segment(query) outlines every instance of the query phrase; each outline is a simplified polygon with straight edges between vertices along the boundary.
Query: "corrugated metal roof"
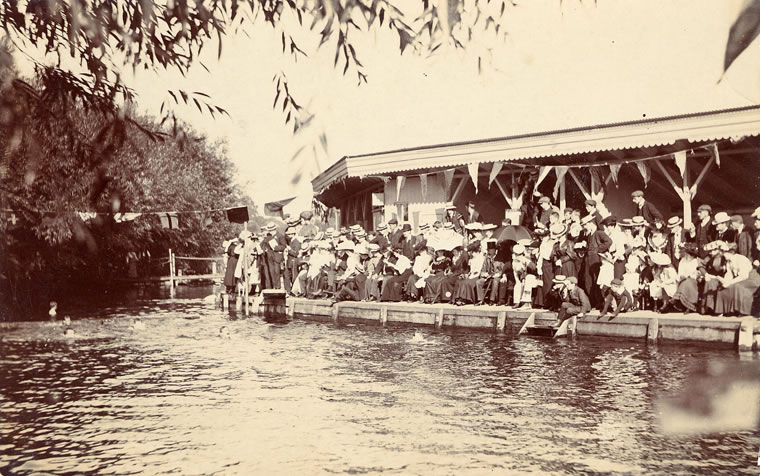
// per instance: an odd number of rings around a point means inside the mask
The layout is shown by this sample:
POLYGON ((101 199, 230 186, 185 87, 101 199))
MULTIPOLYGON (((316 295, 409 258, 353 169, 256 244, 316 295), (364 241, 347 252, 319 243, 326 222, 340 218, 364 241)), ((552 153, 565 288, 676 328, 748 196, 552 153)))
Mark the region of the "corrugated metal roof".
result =
POLYGON ((682 140, 693 142, 713 141, 760 134, 760 105, 747 107, 635 121, 472 141, 433 145, 368 154, 345 157, 313 180, 313 188, 317 192, 343 176, 362 176, 395 173, 411 170, 454 167, 476 162, 511 161, 616 150, 667 145, 682 140), (339 170, 332 170, 340 163, 346 168, 339 170))

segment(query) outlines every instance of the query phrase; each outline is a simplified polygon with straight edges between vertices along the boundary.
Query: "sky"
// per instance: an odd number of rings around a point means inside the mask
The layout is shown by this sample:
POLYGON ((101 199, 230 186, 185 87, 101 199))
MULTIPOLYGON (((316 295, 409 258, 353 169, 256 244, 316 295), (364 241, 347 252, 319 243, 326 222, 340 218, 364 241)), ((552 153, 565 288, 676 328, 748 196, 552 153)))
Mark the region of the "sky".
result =
MULTIPOLYGON (((228 152, 239 172, 238 180, 258 205, 291 196, 310 196, 310 179, 343 156, 437 143, 504 136, 741 106, 760 102, 760 49, 756 42, 738 59, 720 83, 727 35, 745 0, 584 0, 531 0, 507 8, 503 26, 508 34, 504 41, 478 37, 465 51, 444 47, 428 58, 409 50, 399 55, 398 38, 384 28, 352 37, 369 82, 358 87, 355 74, 342 75, 342 65, 333 68, 333 49, 330 44, 315 52, 309 46, 309 35, 295 35, 310 57, 296 61, 281 52, 280 32, 261 21, 247 27, 247 31, 224 41, 222 57, 217 61, 217 46, 210 43, 202 59, 209 71, 197 65, 184 77, 176 73, 141 71, 125 78, 138 94, 139 108, 156 116, 169 88, 205 92, 231 116, 213 119, 189 106, 176 111, 197 130, 228 143, 228 152), (280 70, 287 74, 292 95, 317 116, 309 129, 295 137, 281 112, 271 109, 276 89, 271 77, 280 70), (328 151, 308 152, 296 163, 289 160, 302 145, 317 143, 320 131, 328 137, 328 151), (478 73, 477 53, 490 46, 493 52, 478 73), (294 175, 303 179, 293 184, 294 175)), ((306 207, 302 197, 293 207, 306 207)))

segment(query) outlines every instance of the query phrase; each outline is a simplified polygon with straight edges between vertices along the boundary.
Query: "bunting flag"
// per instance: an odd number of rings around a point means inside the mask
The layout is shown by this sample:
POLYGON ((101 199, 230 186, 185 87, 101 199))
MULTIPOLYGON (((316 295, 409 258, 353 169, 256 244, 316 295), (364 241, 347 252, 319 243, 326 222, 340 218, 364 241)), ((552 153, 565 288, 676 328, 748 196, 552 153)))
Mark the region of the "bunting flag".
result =
POLYGON ((467 165, 468 171, 471 179, 475 188, 475 192, 477 195, 478 191, 478 169, 479 165, 476 161, 476 163, 471 163, 467 165))
POLYGON ((129 213, 118 213, 114 214, 113 218, 116 223, 122 223, 132 221, 136 219, 142 215, 141 213, 131 213, 127 212, 129 213))
POLYGON ((538 188, 539 184, 543 181, 551 170, 553 166, 543 166, 539 167, 539 172, 534 188, 534 193, 537 188, 538 188))
POLYGON ((397 190, 396 201, 399 201, 400 197, 401 190, 402 190, 405 184, 406 178, 405 176, 397 176, 396 179, 396 186, 397 190))
POLYGON ((179 227, 178 220, 178 216, 176 212, 167 212, 165 213, 158 213, 162 228, 171 229, 178 229, 179 227))
POLYGON ((570 167, 564 166, 555 166, 556 178, 556 182, 553 191, 553 197, 555 200, 557 199, 559 190, 562 182, 569 168, 570 167))
POLYGON ((226 209, 225 213, 228 220, 233 223, 246 223, 249 219, 249 214, 247 205, 240 207, 235 207, 226 209))
POLYGON ((500 172, 503 166, 503 162, 493 162, 492 165, 491 171, 489 177, 488 186, 490 190, 490 188, 492 183, 500 172))
POLYGON ((686 151, 680 151, 673 154, 673 157, 677 166, 681 172, 681 176, 684 177, 686 172, 686 151))
POLYGON ((264 206, 264 215, 269 216, 283 218, 283 211, 284 207, 294 200, 296 197, 289 198, 277 201, 265 203, 264 206))
POLYGON ((711 148, 711 152, 713 156, 718 167, 720 167, 720 157, 718 149, 717 144, 713 144, 711 148))
POLYGON ((589 171, 591 179, 591 186, 590 193, 593 195, 600 192, 602 190, 601 181, 598 168, 593 166, 589 167, 589 171))
POLYGON ((610 164, 609 167, 610 170, 610 174, 617 188, 618 182, 618 175, 621 165, 619 164, 610 164))
POLYGON ((427 198, 427 182, 428 174, 420 174, 419 178, 420 178, 421 191, 423 199, 424 200, 428 199, 427 198))
POLYGON ((444 178, 445 182, 445 191, 447 195, 449 191, 452 184, 455 171, 455 170, 456 169, 452 168, 443 171, 444 178))
POLYGON ((651 171, 648 165, 644 162, 637 162, 636 165, 641 174, 644 181, 644 187, 646 188, 651 177, 651 171))

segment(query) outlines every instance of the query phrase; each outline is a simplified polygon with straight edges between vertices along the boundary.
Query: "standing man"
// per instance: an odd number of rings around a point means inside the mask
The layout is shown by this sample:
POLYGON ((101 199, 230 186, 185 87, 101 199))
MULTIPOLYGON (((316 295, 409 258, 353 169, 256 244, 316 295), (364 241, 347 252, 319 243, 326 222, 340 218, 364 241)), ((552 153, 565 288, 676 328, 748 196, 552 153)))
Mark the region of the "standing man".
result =
POLYGON ((674 216, 669 218, 667 225, 669 229, 668 240, 665 251, 671 259, 671 262, 677 270, 678 267, 678 263, 680 259, 680 248, 686 241, 686 235, 682 227, 683 220, 680 217, 674 216))
POLYGON ((466 224, 474 223, 479 222, 480 216, 479 212, 475 211, 475 203, 471 200, 467 202, 467 209, 464 218, 466 224))
POLYGON ((415 242, 412 236, 412 229, 410 223, 404 223, 400 231, 402 237, 400 243, 401 250, 401 254, 407 257, 410 261, 414 260, 415 254, 415 242))
POLYGON ((538 200, 539 210, 536 224, 540 223, 544 228, 549 228, 550 224, 550 220, 552 213, 559 211, 552 206, 551 201, 549 197, 543 196, 538 200))
POLYGON ((598 229, 597 225, 592 215, 587 215, 582 221, 587 237, 587 252, 585 258, 585 271, 584 282, 586 294, 590 299, 593 306, 600 307, 602 303, 602 298, 600 289, 597 283, 601 266, 601 259, 600 255, 607 252, 612 245, 612 241, 607 234, 598 229))
POLYGON ((286 242, 287 244, 284 271, 284 283, 285 291, 290 295, 293 282, 298 273, 298 262, 302 245, 302 237, 299 237, 297 233, 300 222, 300 220, 296 219, 288 222, 288 227, 286 230, 286 242))
POLYGON ((715 240, 726 242, 726 243, 735 242, 736 235, 734 230, 730 229, 731 217, 725 212, 717 212, 713 220, 713 223, 715 227, 715 240))
POLYGON ((395 217, 388 220, 388 236, 390 244, 390 249, 400 248, 403 238, 403 233, 401 229, 399 229, 397 220, 395 217))
POLYGON ((282 289, 281 273, 281 269, 283 265, 283 251, 286 249, 287 245, 284 235, 278 232, 275 223, 271 222, 264 227, 265 235, 262 241, 261 246, 264 256, 264 276, 262 276, 262 289, 282 289))
POLYGON ((664 220, 663 216, 655 206, 645 200, 643 191, 637 190, 632 193, 632 201, 637 206, 637 210, 634 216, 641 216, 651 225, 653 225, 656 219, 664 220))
POLYGON ((731 227, 735 234, 735 241, 737 245, 737 253, 746 257, 751 260, 752 258, 752 252, 754 248, 754 243, 752 235, 746 227, 742 215, 733 215, 731 218, 731 227))
POLYGON ((585 206, 587 211, 587 215, 593 216, 595 222, 598 228, 600 227, 603 218, 597 208, 597 203, 594 199, 589 199, 585 201, 585 206))
POLYGON ((699 256, 702 258, 706 257, 707 253, 704 249, 704 246, 708 243, 714 240, 715 233, 713 227, 711 214, 712 210, 710 206, 711 205, 703 204, 697 208, 697 214, 698 222, 694 224, 689 228, 688 232, 690 240, 697 245, 699 256))

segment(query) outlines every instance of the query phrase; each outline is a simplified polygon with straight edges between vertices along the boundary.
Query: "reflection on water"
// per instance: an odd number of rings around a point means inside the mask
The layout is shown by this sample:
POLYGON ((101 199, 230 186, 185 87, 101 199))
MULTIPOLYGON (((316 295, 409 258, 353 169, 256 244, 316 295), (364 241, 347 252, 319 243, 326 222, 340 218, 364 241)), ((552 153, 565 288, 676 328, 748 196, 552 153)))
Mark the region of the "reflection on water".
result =
POLYGON ((61 326, 48 323, 19 323, 6 329, 0 352, 0 472, 16 474, 104 472, 122 474, 151 473, 202 474, 305 474, 324 473, 469 474, 526 472, 605 472, 679 474, 756 473, 760 436, 747 432, 674 439, 657 433, 656 396, 677 394, 685 385, 686 376, 703 361, 736 361, 733 351, 664 345, 656 350, 628 341, 588 339, 554 341, 466 332, 423 330, 424 339, 413 338, 414 329, 346 326, 299 321, 271 324, 256 318, 235 320, 197 299, 184 299, 137 301, 104 310, 82 309, 72 316, 77 338, 63 339, 61 326), (219 338, 220 327, 228 326, 230 339, 219 338), (134 318, 140 317, 146 329, 133 329, 134 318))

